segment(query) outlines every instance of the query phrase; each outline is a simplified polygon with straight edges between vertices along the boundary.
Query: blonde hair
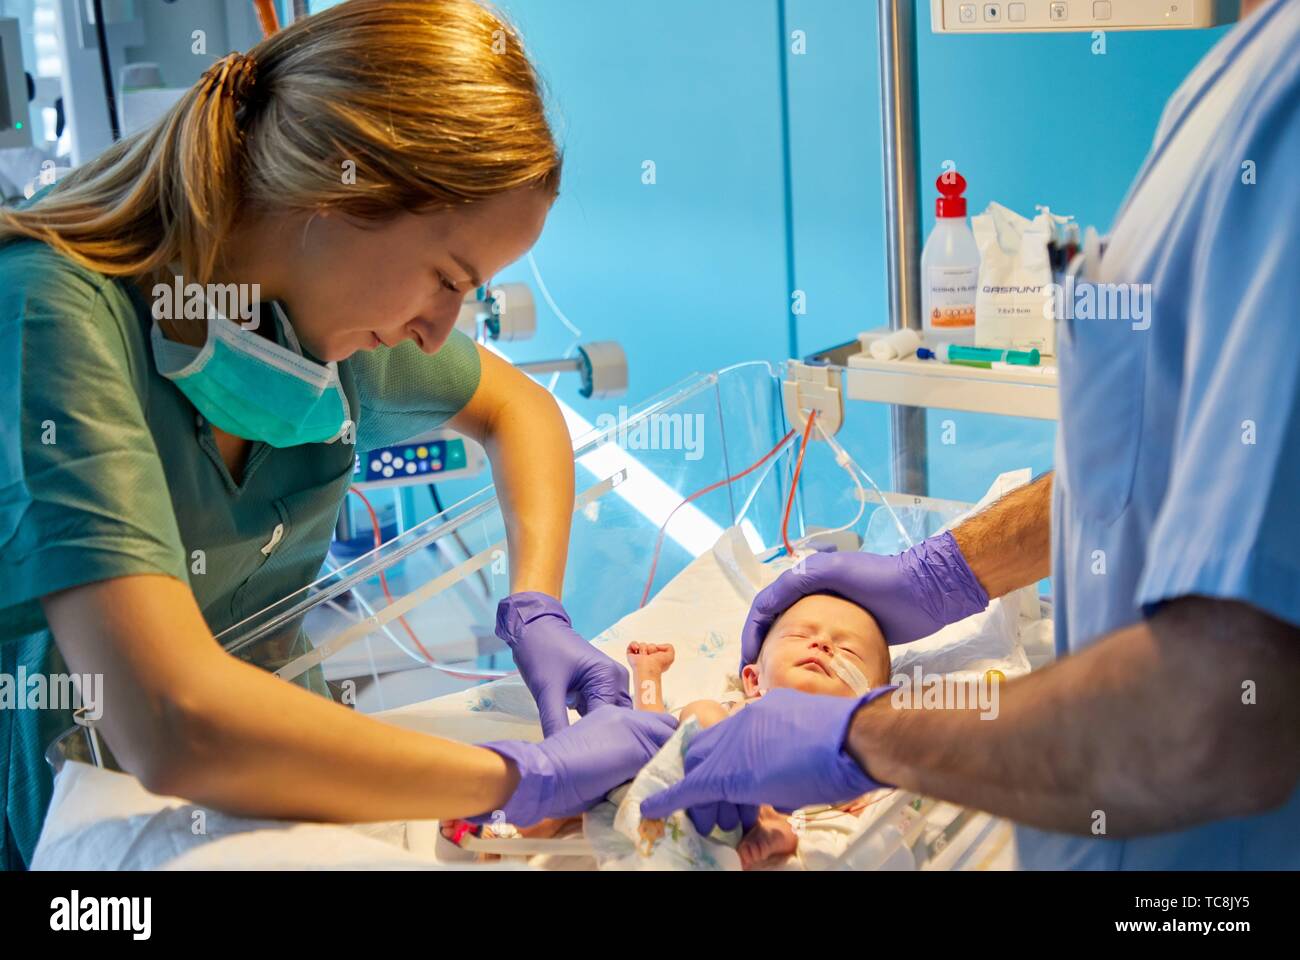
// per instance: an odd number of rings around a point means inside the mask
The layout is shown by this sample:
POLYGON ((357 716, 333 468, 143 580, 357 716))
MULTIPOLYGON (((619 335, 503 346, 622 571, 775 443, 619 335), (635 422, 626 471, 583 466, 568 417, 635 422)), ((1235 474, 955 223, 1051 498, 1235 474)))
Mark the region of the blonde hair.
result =
POLYGON ((546 118, 540 83, 516 31, 497 12, 472 0, 352 0, 297 22, 247 51, 220 61, 153 126, 118 143, 59 181, 50 193, 28 209, 0 211, 0 243, 20 236, 42 240, 78 263, 109 276, 142 276, 178 260, 187 278, 207 284, 226 239, 244 212, 333 210, 368 221, 478 201, 526 185, 558 193, 562 157, 546 118))

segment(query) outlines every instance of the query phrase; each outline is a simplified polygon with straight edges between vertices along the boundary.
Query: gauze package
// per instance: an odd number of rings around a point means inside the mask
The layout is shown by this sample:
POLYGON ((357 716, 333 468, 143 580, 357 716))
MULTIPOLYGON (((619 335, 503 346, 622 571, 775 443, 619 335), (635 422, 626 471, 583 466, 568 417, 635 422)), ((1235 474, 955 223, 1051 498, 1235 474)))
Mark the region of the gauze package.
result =
POLYGON ((1056 225, 1072 218, 1056 216, 1044 207, 1032 221, 997 203, 990 203, 985 212, 972 217, 972 228, 981 259, 976 302, 975 340, 977 346, 1021 350, 1038 349, 1041 354, 1055 355, 1055 331, 1053 277, 1047 245, 1054 238, 1056 225))

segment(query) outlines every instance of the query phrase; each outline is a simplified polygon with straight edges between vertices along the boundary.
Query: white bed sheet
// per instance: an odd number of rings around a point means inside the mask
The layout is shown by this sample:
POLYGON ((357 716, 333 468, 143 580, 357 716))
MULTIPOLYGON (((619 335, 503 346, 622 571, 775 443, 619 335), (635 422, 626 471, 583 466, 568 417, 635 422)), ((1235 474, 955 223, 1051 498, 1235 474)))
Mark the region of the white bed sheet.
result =
POLYGON ((464 863, 440 863, 434 853, 437 841, 437 821, 421 821, 344 825, 262 820, 230 816, 179 799, 150 794, 133 776, 68 761, 56 779, 53 799, 31 866, 35 870, 382 869, 460 869, 464 863))

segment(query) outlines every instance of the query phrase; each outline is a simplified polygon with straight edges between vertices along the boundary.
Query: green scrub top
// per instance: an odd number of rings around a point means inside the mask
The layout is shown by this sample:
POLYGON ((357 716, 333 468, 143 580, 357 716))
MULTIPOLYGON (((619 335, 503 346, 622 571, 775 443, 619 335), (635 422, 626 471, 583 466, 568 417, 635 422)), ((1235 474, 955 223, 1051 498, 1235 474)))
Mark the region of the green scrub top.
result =
MULTIPOLYGON (((356 445, 316 443, 284 449, 254 443, 240 483, 233 480, 218 451, 210 426, 180 391, 156 371, 151 345, 150 305, 134 285, 81 267, 41 242, 14 240, 0 247, 0 559, 0 683, 25 675, 66 673, 38 598, 77 585, 134 574, 166 574, 188 583, 214 635, 317 579, 359 452, 403 441, 446 421, 465 406, 480 382, 480 362, 473 340, 456 331, 438 353, 429 357, 411 343, 359 353, 337 364, 340 378, 357 423, 356 445)), ((0 867, 21 868, 30 861, 51 796, 53 774, 43 759, 46 745, 74 722, 68 710, 32 709, 20 690, 17 703, 0 705, 0 788, 5 822, 0 867)))

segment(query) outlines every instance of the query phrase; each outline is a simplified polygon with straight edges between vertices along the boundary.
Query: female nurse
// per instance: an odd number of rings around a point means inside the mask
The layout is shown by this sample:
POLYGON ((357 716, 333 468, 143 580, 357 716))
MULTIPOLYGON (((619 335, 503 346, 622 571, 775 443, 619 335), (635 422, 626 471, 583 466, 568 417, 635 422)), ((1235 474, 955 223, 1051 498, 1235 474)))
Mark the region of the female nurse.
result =
MULTIPOLYGON (((154 791, 248 816, 347 821, 487 815, 496 809, 520 823, 578 810, 636 771, 672 732, 662 718, 629 710, 626 673, 576 635, 559 601, 574 494, 572 445, 550 394, 453 328, 464 297, 534 244, 557 193, 561 163, 531 66, 512 28, 471 0, 350 0, 220 61, 153 127, 115 145, 19 210, 0 211, 0 392, 5 426, 0 464, 0 675, 93 675, 102 678, 100 730, 120 766, 154 791), (547 740, 469 746, 386 726, 224 654, 213 635, 316 579, 359 451, 395 443, 445 422, 486 447, 507 519, 512 594, 498 609, 498 626, 539 705, 547 740), (218 292, 226 312, 167 295, 178 281, 218 292), (251 290, 265 308, 230 316, 251 290), (586 715, 569 728, 566 701, 586 715)), ((0 863, 18 868, 30 861, 52 790, 42 751, 71 716, 48 710, 0 710, 0 778, 5 824, 0 863)))

